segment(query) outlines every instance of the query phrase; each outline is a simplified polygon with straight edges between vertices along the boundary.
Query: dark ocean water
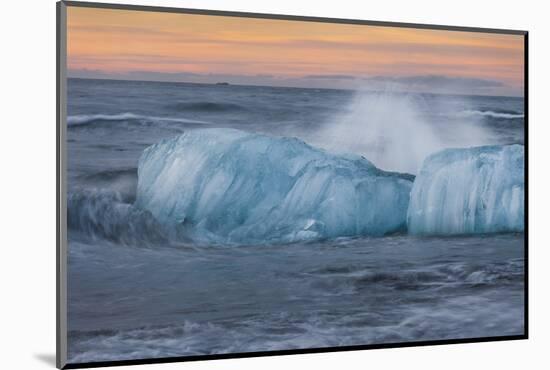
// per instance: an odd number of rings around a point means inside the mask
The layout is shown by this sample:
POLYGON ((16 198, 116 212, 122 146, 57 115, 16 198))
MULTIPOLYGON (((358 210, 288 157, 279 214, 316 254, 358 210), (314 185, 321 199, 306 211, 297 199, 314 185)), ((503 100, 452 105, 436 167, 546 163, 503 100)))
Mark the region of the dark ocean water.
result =
POLYGON ((227 246, 200 246, 186 241, 168 241, 151 215, 131 207, 136 197, 137 162, 145 147, 188 130, 207 127, 228 127, 275 136, 293 136, 331 151, 360 153, 384 169, 415 174, 424 156, 442 148, 489 144, 523 143, 523 98, 356 92, 332 90, 69 79, 68 99, 69 273, 69 362, 78 362, 257 351, 523 334, 524 305, 524 234, 506 234, 454 237, 413 237, 402 234, 378 238, 363 237, 279 245, 227 246))

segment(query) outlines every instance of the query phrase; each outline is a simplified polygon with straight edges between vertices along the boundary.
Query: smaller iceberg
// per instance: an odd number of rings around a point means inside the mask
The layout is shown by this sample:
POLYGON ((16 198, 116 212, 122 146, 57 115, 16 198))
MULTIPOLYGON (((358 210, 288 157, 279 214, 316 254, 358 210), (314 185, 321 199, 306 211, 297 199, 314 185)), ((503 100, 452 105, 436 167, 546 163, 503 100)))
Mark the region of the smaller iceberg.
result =
POLYGON ((381 235, 405 229, 408 205, 413 176, 382 171, 361 156, 334 155, 310 146, 295 138, 277 138, 230 129, 212 129, 190 130, 177 137, 165 140, 146 149, 139 160, 136 206, 149 211, 160 223, 176 233, 200 242, 247 244, 280 243, 345 236, 381 235))
POLYGON ((504 232, 520 232, 524 230, 524 145, 489 146, 461 149, 448 149, 429 156, 424 162, 420 172, 416 178, 412 189, 407 218, 408 230, 410 234, 462 234, 504 232))

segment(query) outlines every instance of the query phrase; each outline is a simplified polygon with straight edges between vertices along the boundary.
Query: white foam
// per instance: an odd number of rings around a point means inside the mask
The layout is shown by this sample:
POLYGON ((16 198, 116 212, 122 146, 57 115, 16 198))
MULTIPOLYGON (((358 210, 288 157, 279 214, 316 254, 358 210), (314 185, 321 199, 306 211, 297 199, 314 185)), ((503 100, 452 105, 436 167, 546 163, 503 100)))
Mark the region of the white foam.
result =
POLYGON ((84 125, 90 123, 94 121, 124 121, 133 120, 154 121, 165 122, 188 123, 199 123, 204 124, 209 123, 204 121, 194 120, 182 118, 162 117, 139 115, 129 112, 124 113, 116 114, 101 114, 79 115, 72 115, 67 118, 67 122, 68 126, 73 126, 84 125))
POLYGON ((489 111, 467 110, 462 112, 461 111, 461 115, 468 116, 486 116, 496 118, 512 119, 519 118, 523 118, 525 114, 513 113, 509 113, 499 112, 489 111))
MULTIPOLYGON (((419 95, 387 92, 377 93, 358 91, 347 112, 332 119, 310 140, 314 144, 335 152, 350 152, 363 155, 381 169, 416 174, 425 158, 429 155, 445 148, 453 147, 457 148, 489 144, 490 134, 472 119, 450 125, 441 125, 442 116, 437 123, 427 120, 422 108, 428 103, 419 95)), ((451 108, 429 106, 431 112, 438 110, 447 111, 451 108)))

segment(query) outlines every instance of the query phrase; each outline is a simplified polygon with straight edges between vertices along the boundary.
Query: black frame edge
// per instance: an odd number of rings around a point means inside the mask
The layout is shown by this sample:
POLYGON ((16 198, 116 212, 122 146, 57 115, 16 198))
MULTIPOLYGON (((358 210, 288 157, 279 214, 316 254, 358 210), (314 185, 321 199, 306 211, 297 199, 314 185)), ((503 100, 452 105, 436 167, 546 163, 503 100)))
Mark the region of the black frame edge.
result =
POLYGON ((524 258, 523 281, 524 297, 523 310, 523 327, 526 340, 529 338, 529 32, 525 32, 523 39, 523 71, 524 75, 523 80, 523 130, 525 150, 524 167, 524 171, 523 175, 525 183, 524 190, 524 202, 525 206, 524 215, 524 258))
POLYGON ((66 226, 63 222, 66 218, 66 204, 64 194, 64 151, 65 145, 63 141, 65 137, 64 132, 66 97, 66 45, 67 26, 66 22, 67 6, 64 1, 58 1, 56 5, 56 367, 60 369, 65 367, 67 363, 67 339, 66 278, 66 243, 64 239, 66 226))
POLYGON ((311 16, 288 15, 278 14, 229 11, 186 8, 122 4, 117 4, 102 2, 88 2, 68 0, 61 0, 68 6, 77 7, 110 9, 115 10, 126 10, 152 12, 160 12, 218 16, 224 16, 265 19, 315 22, 365 25, 387 27, 409 28, 435 30, 466 32, 491 33, 515 35, 523 35, 528 32, 525 30, 484 28, 469 26, 437 25, 428 24, 386 21, 364 20, 341 18, 331 18, 311 16))
POLYGON ((59 166, 60 157, 60 116, 59 112, 60 106, 60 50, 59 41, 61 37, 60 30, 61 32, 60 18, 62 3, 58 2, 56 4, 56 367, 61 368, 65 365, 61 363, 61 336, 60 323, 61 317, 59 295, 60 279, 61 281, 60 270, 60 235, 59 231, 60 225, 60 205, 59 198, 60 188, 60 183, 59 179, 61 174, 59 166))

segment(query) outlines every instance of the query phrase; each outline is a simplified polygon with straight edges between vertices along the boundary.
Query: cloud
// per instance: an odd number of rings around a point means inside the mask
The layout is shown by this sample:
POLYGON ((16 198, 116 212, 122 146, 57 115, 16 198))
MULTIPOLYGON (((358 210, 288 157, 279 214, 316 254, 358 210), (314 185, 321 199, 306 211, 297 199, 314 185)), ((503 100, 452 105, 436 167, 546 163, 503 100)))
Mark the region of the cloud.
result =
POLYGON ((371 90, 375 90, 432 93, 471 95, 493 95, 522 96, 522 91, 520 87, 506 84, 506 83, 498 80, 481 78, 452 76, 433 74, 419 75, 395 76, 379 75, 361 78, 361 88, 371 90))
POLYGON ((140 71, 130 71, 124 73, 127 77, 131 78, 160 81, 169 81, 180 80, 192 77, 196 77, 201 76, 201 74, 190 72, 162 72, 140 71))
POLYGON ((439 43, 425 42, 401 42, 376 40, 366 39, 354 41, 334 41, 311 39, 292 39, 288 40, 283 40, 261 41, 272 46, 297 47, 301 49, 317 49, 354 51, 365 51, 373 55, 390 55, 399 56, 418 57, 423 55, 430 56, 462 58, 473 55, 493 58, 499 57, 501 58, 516 57, 524 52, 520 49, 507 47, 500 45, 477 45, 472 43, 466 44, 439 43))
POLYGON ((340 74, 334 74, 330 75, 329 74, 325 75, 307 75, 302 78, 309 79, 323 79, 334 80, 332 79, 341 80, 354 80, 357 78, 356 76, 340 74))
POLYGON ((108 72, 92 69, 69 69, 68 72, 69 77, 80 78, 85 78, 114 79, 137 80, 166 81, 166 82, 186 80, 190 78, 203 76, 200 74, 189 72, 164 72, 142 71, 114 72, 108 72))
POLYGON ((112 71, 104 71, 96 69, 88 69, 70 68, 67 75, 71 78, 108 79, 118 79, 123 80, 146 81, 173 82, 207 83, 228 82, 236 84, 270 85, 277 77, 267 74, 244 75, 221 73, 214 73, 174 72, 140 71, 141 70, 120 72, 112 71))
POLYGON ((366 81, 372 81, 376 82, 400 84, 412 86, 433 87, 435 88, 440 87, 450 87, 448 86, 466 88, 493 88, 506 86, 502 82, 494 80, 476 78, 456 77, 452 77, 440 75, 421 75, 417 76, 405 76, 401 77, 377 76, 365 78, 366 81))

